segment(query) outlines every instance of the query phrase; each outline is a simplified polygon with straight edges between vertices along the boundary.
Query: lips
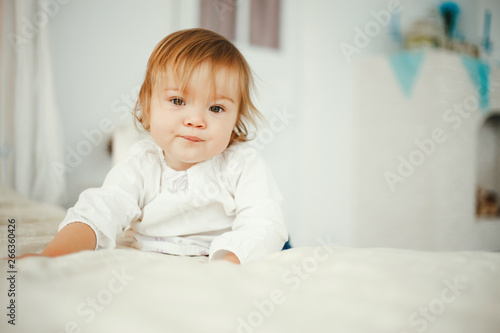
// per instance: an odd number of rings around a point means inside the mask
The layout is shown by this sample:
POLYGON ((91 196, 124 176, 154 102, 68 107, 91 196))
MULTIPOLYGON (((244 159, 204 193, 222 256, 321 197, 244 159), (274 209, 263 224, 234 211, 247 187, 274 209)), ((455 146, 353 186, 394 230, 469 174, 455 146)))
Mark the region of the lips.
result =
POLYGON ((190 141, 191 142, 199 142, 204 141, 199 138, 195 136, 180 136, 186 140, 190 141))

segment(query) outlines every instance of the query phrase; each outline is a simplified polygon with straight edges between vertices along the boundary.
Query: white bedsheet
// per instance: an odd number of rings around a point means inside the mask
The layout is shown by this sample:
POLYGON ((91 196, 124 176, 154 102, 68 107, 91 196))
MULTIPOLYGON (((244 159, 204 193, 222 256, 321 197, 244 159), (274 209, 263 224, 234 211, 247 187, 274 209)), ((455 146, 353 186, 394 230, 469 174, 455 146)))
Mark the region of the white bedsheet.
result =
POLYGON ((65 210, 58 206, 29 200, 3 184, 0 184, 0 257, 5 257, 7 233, 8 235, 7 225, 10 220, 14 219, 16 228, 16 254, 21 255, 25 253, 37 253, 41 252, 57 232, 58 226, 66 214, 65 210))
MULTIPOLYGON (((57 258, 28 258, 16 261, 16 326, 10 326, 7 306, 13 297, 8 297, 9 281, 7 261, 1 260, 0 299, 0 332, 147 332, 320 332, 401 333, 405 332, 500 333, 500 254, 483 252, 435 253, 393 249, 362 249, 319 246, 298 248, 273 254, 260 260, 237 266, 224 262, 206 263, 206 257, 178 257, 123 248, 114 250, 88 251, 57 258)), ((53 229, 43 236, 44 229, 28 223, 26 217, 18 217, 20 222, 17 240, 24 243, 23 250, 38 248, 34 243, 44 242, 53 229), (24 227, 36 230, 31 236, 24 227)), ((6 252, 5 221, 1 220, 0 251, 6 252)), ((55 223, 41 213, 45 218, 39 225, 55 223)), ((2 219, 11 212, 0 209, 2 219)))

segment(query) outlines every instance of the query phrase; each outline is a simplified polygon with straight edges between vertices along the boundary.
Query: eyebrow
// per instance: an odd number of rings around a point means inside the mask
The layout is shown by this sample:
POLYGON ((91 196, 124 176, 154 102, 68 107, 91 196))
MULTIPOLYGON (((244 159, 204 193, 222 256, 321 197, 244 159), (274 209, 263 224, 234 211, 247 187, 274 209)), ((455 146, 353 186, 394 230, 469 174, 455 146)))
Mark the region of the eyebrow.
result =
MULTIPOLYGON (((227 100, 235 104, 235 101, 231 98, 227 96, 218 94, 218 95, 215 96, 215 100, 227 100)), ((165 91, 172 91, 179 92, 180 90, 178 88, 174 87, 169 87, 162 90, 165 91)))
POLYGON ((219 100, 224 99, 229 101, 233 103, 234 104, 235 104, 234 100, 229 97, 222 95, 217 95, 216 97, 215 95, 215 100, 219 100))

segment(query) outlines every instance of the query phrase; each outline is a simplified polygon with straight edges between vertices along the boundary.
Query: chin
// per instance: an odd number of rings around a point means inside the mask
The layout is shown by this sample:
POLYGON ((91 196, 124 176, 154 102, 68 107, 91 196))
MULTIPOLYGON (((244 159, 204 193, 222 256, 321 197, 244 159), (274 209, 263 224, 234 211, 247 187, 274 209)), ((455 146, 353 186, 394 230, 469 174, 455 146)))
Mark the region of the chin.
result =
POLYGON ((178 155, 178 160, 183 163, 188 164, 196 164, 204 161, 210 158, 204 158, 203 156, 199 156, 181 155, 179 157, 178 155))

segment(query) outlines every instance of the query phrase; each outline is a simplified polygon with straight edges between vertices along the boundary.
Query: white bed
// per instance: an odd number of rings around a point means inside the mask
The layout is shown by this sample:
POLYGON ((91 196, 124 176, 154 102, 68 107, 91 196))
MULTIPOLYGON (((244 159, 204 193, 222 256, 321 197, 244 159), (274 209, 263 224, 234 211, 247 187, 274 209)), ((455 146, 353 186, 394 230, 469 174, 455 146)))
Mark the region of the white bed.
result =
MULTIPOLYGON (((114 250, 88 251, 57 258, 33 257, 15 261, 15 297, 7 296, 10 286, 8 261, 1 260, 0 302, 2 310, 0 332, 219 332, 379 332, 383 333, 424 332, 467 332, 500 333, 500 254, 484 252, 435 253, 393 249, 362 249, 328 246, 328 239, 319 239, 316 247, 293 248, 241 266, 223 262, 207 263, 205 257, 181 257, 142 252, 124 247, 114 250), (9 303, 13 298, 16 306, 15 326, 8 323, 9 303)), ((17 255, 42 249, 55 233, 64 211, 56 207, 31 202, 2 186, 0 193, 0 249, 7 255, 8 236, 7 227, 9 219, 16 218, 17 255)))

